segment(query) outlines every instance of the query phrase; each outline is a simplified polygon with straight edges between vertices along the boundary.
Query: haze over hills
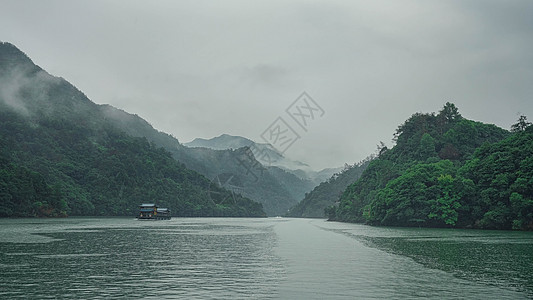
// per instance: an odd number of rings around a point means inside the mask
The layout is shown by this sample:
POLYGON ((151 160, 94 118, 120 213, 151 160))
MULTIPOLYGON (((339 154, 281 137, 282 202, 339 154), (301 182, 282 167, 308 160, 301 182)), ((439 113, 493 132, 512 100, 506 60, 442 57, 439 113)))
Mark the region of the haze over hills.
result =
POLYGON ((312 167, 305 163, 289 159, 282 154, 269 144, 265 143, 258 143, 244 137, 223 134, 219 136, 209 139, 197 138, 190 142, 182 144, 185 146, 193 148, 208 148, 218 150, 236 149, 243 147, 249 147, 258 161, 265 166, 275 166, 295 175, 304 180, 309 180, 317 184, 321 183, 329 178, 335 173, 343 169, 341 168, 328 168, 318 171, 313 170, 312 167))
POLYGON ((248 146, 245 138, 237 138, 238 142, 233 143, 233 147, 213 149, 200 147, 194 148, 184 146, 175 138, 165 133, 160 132, 155 129, 145 120, 138 116, 113 107, 109 105, 101 105, 101 111, 105 114, 106 120, 132 136, 143 137, 172 153, 173 157, 189 168, 198 172, 217 184, 258 202, 262 203, 266 213, 271 216, 283 215, 309 192, 315 186, 318 179, 314 180, 303 178, 276 166, 263 165, 256 158, 255 154, 248 146))
POLYGON ((274 166, 264 166, 257 161, 253 153, 245 149, 217 150, 202 148, 190 148, 182 146, 176 138, 153 128, 148 122, 137 115, 131 114, 108 105, 97 105, 90 101, 85 95, 63 79, 51 76, 33 64, 29 58, 13 46, 7 43, 3 44, 2 61, 4 68, 3 77, 2 100, 11 109, 23 115, 31 114, 62 119, 96 130, 108 126, 134 137, 145 138, 157 147, 162 147, 173 155, 171 156, 188 168, 199 172, 220 188, 226 188, 236 195, 240 194, 261 203, 268 215, 282 215, 316 185, 314 181, 301 178, 274 166), (23 98, 19 97, 21 93, 25 93, 23 98))
POLYGON ((531 125, 523 115, 510 132, 493 125, 467 120, 460 115, 454 104, 447 103, 439 113, 426 114, 416 113, 397 129, 396 136, 397 144, 391 149, 383 147, 376 159, 347 168, 308 193, 315 185, 314 178, 294 175, 300 172, 309 175, 308 169, 288 169, 307 165, 289 160, 268 145, 255 143, 249 139, 225 135, 209 140, 198 139, 183 147, 173 136, 155 130, 145 119, 108 105, 97 105, 64 79, 52 76, 34 64, 25 54, 9 43, 0 43, 0 201, 3 216, 131 215, 138 204, 148 199, 173 207, 175 215, 190 216, 258 216, 264 214, 260 205, 250 200, 260 201, 268 215, 285 215, 292 206, 291 215, 317 217, 324 206, 335 202, 339 193, 348 184, 340 199, 338 207, 334 205, 327 208, 329 219, 383 225, 492 228, 499 229, 533 229, 532 170, 533 142, 531 125), (262 164, 258 153, 271 155, 274 159, 262 164))
MULTIPOLYGON (((126 134, 109 121, 109 114, 104 114, 102 108, 109 111, 109 107, 97 105, 64 79, 52 76, 37 66, 21 51, 9 43, 0 43, 0 202, 2 216, 44 216, 85 215, 134 215, 141 202, 152 202, 171 207, 175 216, 264 216, 261 204, 219 187, 200 174, 187 168, 171 157, 170 153, 150 143, 144 138, 137 138, 126 134)), ((162 141, 168 141, 164 134, 158 134, 162 141)))
POLYGON ((290 209, 286 216, 293 217, 316 218, 325 218, 326 214, 325 212, 327 208, 338 202, 342 194, 348 186, 358 180, 371 161, 375 156, 371 156, 366 159, 354 165, 345 165, 344 169, 334 174, 327 180, 321 183, 310 192, 305 194, 305 198, 296 205, 290 209))

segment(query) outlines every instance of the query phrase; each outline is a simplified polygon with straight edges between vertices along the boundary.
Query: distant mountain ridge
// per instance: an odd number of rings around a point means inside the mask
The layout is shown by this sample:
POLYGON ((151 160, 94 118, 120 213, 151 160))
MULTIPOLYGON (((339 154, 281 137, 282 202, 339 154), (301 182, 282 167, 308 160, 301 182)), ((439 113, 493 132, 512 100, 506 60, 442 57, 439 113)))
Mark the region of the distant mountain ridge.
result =
POLYGON ((190 142, 182 145, 193 148, 201 147, 219 150, 236 149, 244 147, 250 147, 256 156, 256 157, 264 166, 277 166, 288 170, 305 169, 310 169, 310 166, 304 163, 287 159, 273 147, 269 144, 263 143, 257 143, 247 138, 239 136, 234 136, 225 134, 209 139, 197 138, 190 142))
POLYGON ((191 147, 200 147, 209 148, 217 150, 236 149, 250 146, 255 143, 251 140, 243 137, 238 136, 234 136, 227 134, 223 134, 219 136, 209 139, 200 138, 196 138, 192 141, 187 143, 183 143, 184 146, 191 147))
POLYGON ((192 148, 200 148, 198 147, 220 150, 237 149, 243 147, 249 147, 252 151, 257 159, 265 166, 275 166, 295 175, 304 180, 309 180, 317 184, 326 180, 332 175, 343 168, 329 168, 319 171, 315 171, 307 164, 299 161, 295 161, 287 158, 268 143, 257 143, 247 138, 239 136, 234 136, 227 134, 223 134, 209 139, 197 138, 192 141, 187 143, 183 143, 184 146, 192 148))
POLYGON ((321 183, 310 192, 305 194, 305 198, 296 205, 290 209, 286 216, 291 217, 318 218, 326 218, 326 209, 331 206, 333 206, 339 201, 342 194, 348 186, 358 180, 371 161, 375 157, 371 156, 357 164, 351 165, 346 164, 344 169, 333 175, 327 180, 321 183))
MULTIPOLYGON (((309 191, 316 185, 315 181, 304 179, 275 166, 263 166, 256 158, 252 151, 247 151, 246 148, 230 148, 222 150, 201 147, 197 148, 186 147, 179 143, 177 139, 170 135, 156 130, 145 120, 138 116, 108 105, 101 105, 100 109, 111 123, 130 135, 138 137, 144 137, 155 144, 164 148, 172 154, 174 158, 189 168, 198 172, 217 184, 221 177, 226 178, 232 178, 228 184, 232 186, 235 181, 242 185, 235 192, 261 203, 269 216, 276 216, 285 214, 288 210, 304 197, 305 193, 309 191), (253 168, 253 173, 249 170, 253 168)), ((241 144, 235 144, 236 147, 241 144)))

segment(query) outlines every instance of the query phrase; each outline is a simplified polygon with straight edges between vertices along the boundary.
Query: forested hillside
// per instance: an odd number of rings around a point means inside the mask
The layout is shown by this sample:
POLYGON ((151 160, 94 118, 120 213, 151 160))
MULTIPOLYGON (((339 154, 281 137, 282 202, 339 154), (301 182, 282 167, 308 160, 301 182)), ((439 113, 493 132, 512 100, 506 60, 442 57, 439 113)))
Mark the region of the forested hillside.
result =
MULTIPOLYGON (((136 115, 130 114, 121 110, 108 105, 101 105, 100 109, 105 116, 107 121, 127 133, 136 137, 144 137, 158 146, 163 147, 172 154, 174 158, 190 169, 195 170, 220 186, 235 190, 238 193, 262 204, 266 213, 271 216, 283 215, 304 196, 306 192, 310 191, 315 185, 314 181, 302 179, 293 174, 274 166, 264 166, 255 157, 253 152, 248 147, 220 150, 201 147, 193 148, 186 147, 180 144, 177 139, 167 134, 155 130, 148 122, 136 115)), ((235 144, 236 148, 244 144, 235 144)))
POLYGON ((248 147, 232 150, 216 150, 205 148, 189 148, 174 155, 189 166, 188 162, 201 162, 196 170, 216 182, 228 188, 234 188, 245 196, 262 203, 266 213, 270 216, 278 216, 286 213, 290 207, 296 204, 305 193, 313 188, 313 182, 303 180, 287 172, 276 167, 265 167, 256 159, 253 153, 248 147))
POLYGON ((438 114, 415 114, 399 127, 396 133, 397 143, 391 150, 384 148, 377 159, 372 161, 359 180, 348 187, 341 197, 340 205, 329 209, 329 219, 353 222, 365 222, 376 225, 489 228, 498 229, 533 229, 533 160, 533 129, 523 116, 510 132, 491 125, 464 119, 453 104, 447 103, 438 114))
POLYGON ((169 206, 175 215, 184 216, 264 216, 261 205, 241 196, 222 189, 200 174, 188 169, 173 158, 169 152, 149 142, 144 138, 130 136, 117 127, 102 110, 82 93, 63 79, 51 76, 37 66, 24 54, 10 43, 0 43, 0 194, 1 216, 48 216, 79 215, 134 215, 140 202, 155 202, 162 206, 169 206))
MULTIPOLYGON (((313 170, 310 166, 304 163, 290 159, 286 157, 271 145, 266 143, 257 143, 247 138, 225 134, 209 139, 196 138, 191 142, 182 144, 185 146, 191 148, 191 152, 199 148, 207 148, 217 150, 223 150, 236 149, 246 147, 250 148, 256 156, 257 160, 266 167, 274 167, 287 172, 296 176, 304 181, 310 181, 313 187, 330 178, 336 172, 343 168, 328 168, 318 171, 313 170)), ((290 186, 297 189, 302 187, 298 185, 294 186, 290 186)), ((306 192, 310 190, 306 188, 306 192)))
POLYGON ((363 172, 371 161, 371 157, 357 164, 351 165, 346 165, 342 171, 333 175, 332 177, 316 186, 311 192, 307 193, 304 198, 287 213, 287 216, 292 217, 322 218, 326 216, 325 210, 337 202, 345 189, 352 183, 359 179, 363 172))

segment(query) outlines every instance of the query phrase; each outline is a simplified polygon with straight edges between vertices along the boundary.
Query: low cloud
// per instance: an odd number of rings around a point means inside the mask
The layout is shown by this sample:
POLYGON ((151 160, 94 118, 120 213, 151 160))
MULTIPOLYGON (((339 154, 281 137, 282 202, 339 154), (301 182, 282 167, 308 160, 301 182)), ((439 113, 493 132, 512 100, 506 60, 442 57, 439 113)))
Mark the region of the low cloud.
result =
POLYGON ((7 68, 0 76, 0 101, 18 113, 25 116, 30 116, 34 111, 31 104, 40 103, 39 107, 45 108, 49 105, 43 103, 48 100, 48 91, 50 87, 61 82, 60 78, 52 76, 43 70, 37 69, 31 65, 22 64, 11 68, 7 68))

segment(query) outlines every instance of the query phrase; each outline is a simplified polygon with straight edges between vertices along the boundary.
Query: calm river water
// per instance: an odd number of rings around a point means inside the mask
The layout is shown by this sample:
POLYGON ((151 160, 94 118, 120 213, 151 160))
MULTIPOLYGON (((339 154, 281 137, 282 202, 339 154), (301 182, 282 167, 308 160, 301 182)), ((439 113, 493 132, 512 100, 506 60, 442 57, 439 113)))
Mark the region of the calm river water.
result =
POLYGON ((324 220, 272 218, 267 219, 175 218, 170 221, 139 221, 129 218, 70 218, 66 219, 0 219, 0 299, 31 298, 107 299, 111 298, 176 299, 469 299, 533 299, 533 232, 520 232, 434 229, 385 228, 330 222, 324 220))

